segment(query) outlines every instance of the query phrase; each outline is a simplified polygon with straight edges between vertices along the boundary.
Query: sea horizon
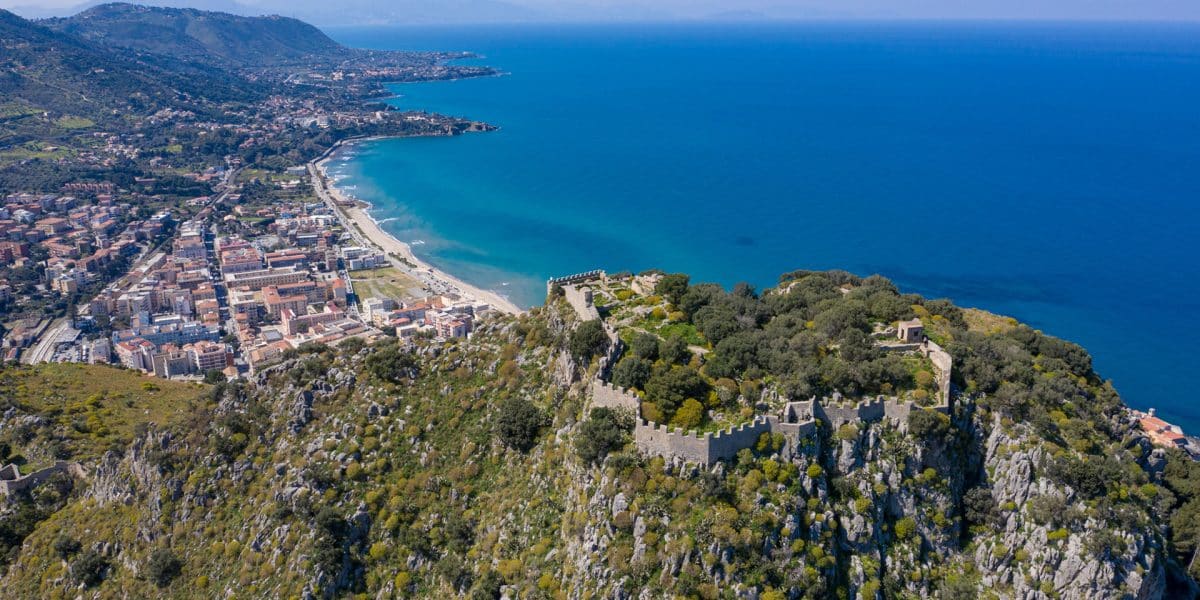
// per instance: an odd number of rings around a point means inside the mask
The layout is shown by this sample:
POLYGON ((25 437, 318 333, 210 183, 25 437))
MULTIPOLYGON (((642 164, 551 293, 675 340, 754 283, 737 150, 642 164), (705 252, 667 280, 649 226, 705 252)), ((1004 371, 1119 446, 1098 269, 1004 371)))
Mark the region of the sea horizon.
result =
POLYGON ((527 306, 541 304, 545 278, 595 268, 636 272, 650 267, 691 273, 694 281, 750 282, 761 290, 785 270, 841 268, 862 275, 881 273, 905 290, 1003 314, 1084 346, 1131 407, 1151 408, 1192 432, 1200 431, 1200 416, 1187 400, 1187 374, 1197 370, 1178 332, 1195 306, 1197 242, 1186 235, 1198 212, 1186 199, 1200 196, 1200 182, 1186 168, 1197 163, 1200 122, 1185 107, 1199 98, 1200 43, 1191 35, 1157 35, 1191 26, 1140 22, 1132 29, 1105 22, 821 23, 535 25, 334 29, 331 33, 353 46, 477 52, 478 61, 508 73, 499 78, 393 85, 395 106, 479 119, 502 129, 458 137, 376 140, 348 147, 353 159, 330 161, 330 174, 351 194, 373 205, 372 217, 429 263, 527 306), (802 111, 777 127, 729 126, 723 119, 774 117, 785 100, 802 111), (647 236, 621 226, 620 213, 640 210, 647 236), (689 202, 694 209, 668 215, 661 205, 689 202), (1171 98, 1167 105, 1140 106, 1138 98, 1171 98), (699 41, 730 60, 703 54, 699 41), (675 70, 645 68, 655 60, 675 70), (892 236, 893 228, 921 234, 892 236), (1077 80, 1059 80, 1068 68, 1077 80), (729 186, 719 175, 744 181, 729 186), (615 43, 625 51, 598 50, 615 43))

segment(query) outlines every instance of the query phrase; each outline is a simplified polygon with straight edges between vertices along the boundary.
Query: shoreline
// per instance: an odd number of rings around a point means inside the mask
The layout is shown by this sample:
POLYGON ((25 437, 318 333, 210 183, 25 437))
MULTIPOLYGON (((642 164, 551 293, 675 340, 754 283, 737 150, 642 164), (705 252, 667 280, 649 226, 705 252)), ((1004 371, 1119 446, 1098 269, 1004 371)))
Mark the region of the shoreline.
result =
POLYGON ((348 232, 363 241, 382 250, 394 267, 409 274, 422 283, 429 294, 450 293, 486 303, 493 309, 511 315, 521 314, 525 311, 500 293, 475 286, 419 258, 412 250, 411 246, 384 230, 376 219, 370 214, 371 204, 342 191, 327 173, 326 166, 340 148, 379 139, 390 139, 388 135, 341 140, 319 157, 307 163, 317 195, 334 209, 336 215, 348 232))

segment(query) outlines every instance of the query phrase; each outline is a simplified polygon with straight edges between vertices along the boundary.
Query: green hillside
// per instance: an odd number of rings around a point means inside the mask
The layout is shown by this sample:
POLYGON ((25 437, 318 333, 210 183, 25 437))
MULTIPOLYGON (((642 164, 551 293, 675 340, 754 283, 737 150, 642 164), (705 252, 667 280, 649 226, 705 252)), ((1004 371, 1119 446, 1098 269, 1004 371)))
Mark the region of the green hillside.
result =
POLYGON ((164 108, 193 111, 199 113, 216 113, 216 103, 235 101, 251 101, 262 97, 263 91, 259 86, 206 67, 182 64, 170 58, 111 51, 71 35, 54 31, 0 9, 0 115, 0 142, 9 145, 53 139, 88 127, 83 119, 109 127, 120 127, 136 117, 148 115, 164 108))
POLYGON ((762 413, 778 396, 844 390, 850 399, 882 390, 880 373, 895 393, 913 395, 927 383, 859 342, 875 324, 919 315, 962 367, 955 380, 963 393, 950 418, 920 409, 905 422, 873 421, 818 431, 803 444, 786 449, 768 435, 730 461, 704 468, 642 455, 633 444, 628 415, 592 409, 589 384, 604 344, 561 298, 524 316, 490 319, 470 339, 405 348, 390 340, 374 347, 306 348, 275 368, 181 408, 183 418, 140 431, 125 449, 89 464, 99 476, 16 506, 46 506, 45 515, 9 557, 5 590, 16 597, 122 597, 375 597, 569 598, 602 597, 766 598, 1185 597, 1194 588, 1185 571, 1194 553, 1200 470, 1180 455, 1152 451, 1080 348, 1012 322, 899 292, 883 278, 860 279, 844 273, 796 273, 762 295, 744 286, 730 292, 676 278, 647 296, 618 279, 596 290, 606 320, 631 342, 626 356, 649 363, 637 389, 648 404, 669 412, 698 401, 710 415, 762 413), (681 330, 695 337, 694 349, 681 342, 681 330))
POLYGON ((314 26, 297 20, 283 17, 247 17, 190 9, 161 8, 119 3, 96 6, 69 18, 49 20, 47 24, 51 27, 107 46, 129 48, 184 60, 231 66, 256 66, 301 64, 317 55, 324 58, 349 55, 351 51, 331 39, 314 26))

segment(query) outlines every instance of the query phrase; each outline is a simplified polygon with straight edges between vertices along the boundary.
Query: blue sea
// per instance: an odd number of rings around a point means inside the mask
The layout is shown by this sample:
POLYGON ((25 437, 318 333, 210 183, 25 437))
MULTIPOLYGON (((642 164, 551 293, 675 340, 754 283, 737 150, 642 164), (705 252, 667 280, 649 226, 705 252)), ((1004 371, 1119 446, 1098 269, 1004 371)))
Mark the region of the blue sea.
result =
POLYGON ((334 167, 343 187, 375 205, 377 219, 429 261, 484 287, 500 290, 522 305, 540 305, 547 277, 592 269, 685 271, 696 280, 771 286, 781 272, 802 268, 886 274, 904 289, 1012 316, 1090 349, 1099 370, 1134 408, 1156 407, 1165 418, 1200 433, 1197 397, 1200 277, 1200 25, 907 23, 816 23, 783 25, 723 24, 340 29, 330 32, 343 43, 371 48, 473 51, 507 74, 501 77, 393 86, 397 106, 481 119, 501 127, 497 132, 448 138, 386 140, 355 146, 334 167))

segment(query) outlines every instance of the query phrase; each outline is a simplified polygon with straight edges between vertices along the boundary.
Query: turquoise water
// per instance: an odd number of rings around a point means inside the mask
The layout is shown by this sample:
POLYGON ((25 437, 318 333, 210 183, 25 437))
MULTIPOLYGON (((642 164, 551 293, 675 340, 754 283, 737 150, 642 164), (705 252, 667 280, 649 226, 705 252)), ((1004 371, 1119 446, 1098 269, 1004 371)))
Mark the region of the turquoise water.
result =
POLYGON ((962 24, 828 24, 777 26, 604 26, 343 30, 331 32, 345 43, 379 48, 473 50, 509 75, 497 78, 396 86, 396 105, 484 119, 502 130, 453 138, 388 140, 360 146, 334 169, 355 194, 374 203, 385 226, 431 262, 526 305, 540 304, 546 277, 590 269, 687 271, 697 280, 770 286, 779 273, 798 268, 841 268, 862 274, 883 273, 905 289, 1007 314, 1084 345, 1132 406, 1157 407, 1165 417, 1200 432, 1194 380, 1200 373, 1192 339, 1200 292, 1199 244, 1200 188, 1200 27, 1151 25, 988 25, 962 24))

